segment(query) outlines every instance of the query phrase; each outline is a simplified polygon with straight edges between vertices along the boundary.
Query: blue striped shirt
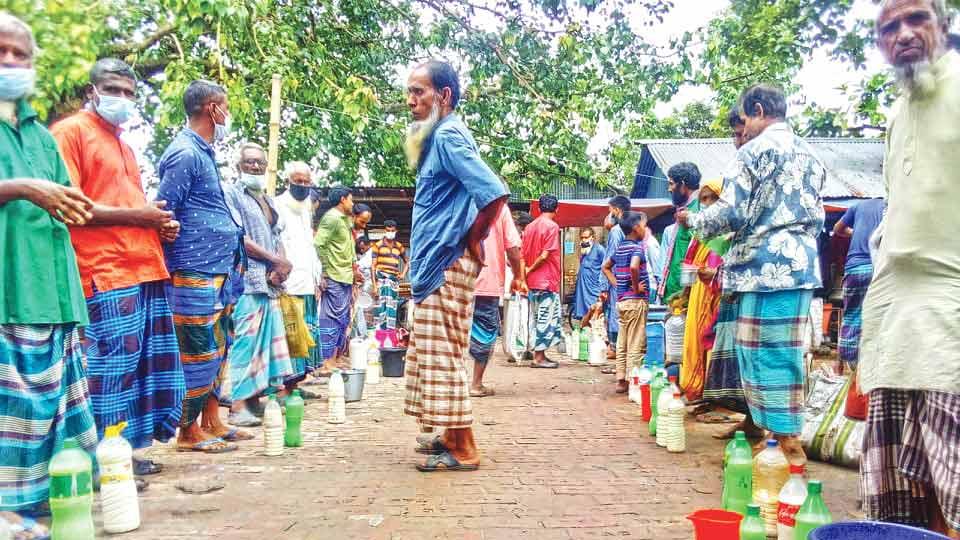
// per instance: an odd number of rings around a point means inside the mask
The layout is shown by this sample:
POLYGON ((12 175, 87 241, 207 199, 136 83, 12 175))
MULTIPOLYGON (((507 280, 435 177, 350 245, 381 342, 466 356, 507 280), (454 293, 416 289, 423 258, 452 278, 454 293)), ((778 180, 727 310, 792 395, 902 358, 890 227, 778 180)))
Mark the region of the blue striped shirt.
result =
POLYGON ((639 284, 648 284, 645 251, 643 243, 625 237, 619 244, 612 258, 613 264, 613 270, 617 283, 617 300, 646 299, 648 295, 637 295, 633 288, 631 277, 631 263, 635 257, 639 260, 639 284))

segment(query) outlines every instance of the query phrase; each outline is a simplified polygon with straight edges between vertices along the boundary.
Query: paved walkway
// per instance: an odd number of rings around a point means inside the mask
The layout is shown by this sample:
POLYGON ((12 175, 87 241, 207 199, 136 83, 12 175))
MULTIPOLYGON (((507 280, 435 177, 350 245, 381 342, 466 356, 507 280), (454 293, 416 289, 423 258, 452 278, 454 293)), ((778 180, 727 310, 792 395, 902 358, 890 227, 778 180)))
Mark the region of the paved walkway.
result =
MULTIPOLYGON (((477 438, 485 455, 479 472, 420 474, 412 466, 421 457, 413 452, 416 424, 401 413, 403 379, 388 379, 366 389, 364 401, 348 405, 348 424, 336 426, 325 423, 326 403, 308 402, 304 446, 275 459, 262 456, 260 439, 244 444, 239 452, 217 456, 177 453, 168 446, 155 447, 150 456, 168 466, 142 497, 143 526, 123 539, 140 540, 212 538, 247 539, 578 539, 612 537, 648 539, 690 539, 693 531, 684 516, 698 508, 717 507, 720 497, 720 461, 723 444, 709 436, 724 426, 704 426, 688 421, 688 453, 670 455, 648 436, 635 406, 613 393, 611 379, 591 367, 566 361, 555 371, 513 367, 497 356, 486 377, 498 394, 475 401, 477 438), (176 488, 178 482, 194 477, 223 479, 225 489, 206 495, 187 495, 176 488)), ((856 516, 856 472, 813 462, 809 476, 826 480, 826 499, 836 520, 856 516)))

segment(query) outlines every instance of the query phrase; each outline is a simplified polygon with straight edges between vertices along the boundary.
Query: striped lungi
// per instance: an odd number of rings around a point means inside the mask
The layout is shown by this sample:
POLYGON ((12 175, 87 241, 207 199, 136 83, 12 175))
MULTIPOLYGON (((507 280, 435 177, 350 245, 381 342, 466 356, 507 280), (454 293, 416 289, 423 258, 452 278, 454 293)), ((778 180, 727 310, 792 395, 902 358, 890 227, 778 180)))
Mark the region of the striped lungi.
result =
POLYGON ((861 462, 861 484, 866 515, 871 519, 925 527, 930 522, 928 495, 935 495, 947 525, 954 530, 960 530, 960 394, 926 391, 883 389, 874 389, 870 394, 861 462))
POLYGON ((74 324, 58 325, 11 325, 0 325, 0 424, 0 510, 15 511, 35 506, 47 500, 49 487, 48 462, 67 438, 76 438, 81 446, 92 453, 97 445, 97 434, 83 366, 82 347, 78 331, 74 324))
POLYGON ((165 282, 157 281, 104 292, 94 291, 94 295, 86 301, 91 323, 84 331, 84 349, 87 360, 87 377, 99 439, 103 437, 104 429, 121 421, 128 422, 122 436, 136 449, 150 447, 153 440, 165 442, 174 436, 180 420, 185 392, 185 383, 173 318, 165 293, 165 282))
POLYGON ((397 314, 399 294, 399 280, 398 276, 392 274, 381 272, 376 273, 379 301, 379 306, 377 312, 377 327, 381 330, 395 330, 397 326, 397 314))
POLYGON ((873 268, 871 264, 863 264, 846 271, 843 280, 843 307, 844 311, 841 326, 838 346, 839 358, 852 366, 856 365, 858 359, 860 338, 862 325, 861 313, 862 305, 873 275, 873 268))
POLYGON ((244 294, 238 301, 232 315, 234 327, 234 339, 227 356, 231 386, 231 400, 236 401, 258 397, 269 387, 281 387, 286 378, 292 376, 294 372, 289 353, 282 311, 277 298, 271 298, 266 294, 244 294))
POLYGON ((443 286, 415 306, 412 333, 407 353, 405 370, 406 382, 405 414, 416 417, 421 425, 446 428, 467 428, 473 424, 472 405, 470 400, 465 358, 469 343, 473 309, 474 284, 482 264, 466 253, 445 270, 443 286))
POLYGON ((230 315, 234 305, 227 302, 230 285, 226 275, 216 275, 190 271, 176 271, 171 277, 166 289, 167 296, 173 315, 174 325, 178 340, 186 387, 180 426, 187 427, 196 421, 203 409, 211 392, 217 398, 226 370, 226 352, 232 340, 232 321, 230 315))
POLYGON ((749 412, 745 400, 736 348, 735 331, 738 308, 736 297, 725 297, 721 298, 716 322, 714 328, 715 337, 710 359, 707 365, 707 371, 703 394, 704 399, 718 404, 732 411, 743 413, 749 412))
POLYGON ((531 312, 530 321, 530 335, 534 337, 534 351, 544 351, 558 344, 561 338, 562 311, 560 297, 558 293, 545 290, 531 290, 528 295, 531 312))
POLYGON ((353 285, 341 283, 331 279, 326 279, 327 285, 322 294, 318 314, 318 323, 320 331, 320 338, 317 343, 322 358, 326 360, 336 356, 346 346, 352 317, 352 305, 353 285))
POLYGON ((474 308, 470 337, 470 354, 475 361, 481 364, 486 364, 489 360, 496 341, 500 333, 501 321, 499 298, 487 296, 475 296, 474 308))
POLYGON ((735 347, 742 379, 744 394, 754 423, 779 435, 799 435, 802 430, 802 412, 804 396, 803 335, 807 328, 812 290, 790 290, 786 291, 742 293, 738 295, 738 308, 735 326, 735 347))
MULTIPOLYGON (((291 358, 293 372, 293 376, 288 378, 286 382, 291 383, 299 382, 304 379, 306 375, 321 367, 324 359, 320 356, 319 347, 316 345, 309 349, 307 357, 301 358, 291 358)), ((304 318, 312 338, 316 344, 319 344, 320 336, 317 321, 317 306, 316 295, 310 295, 300 295, 304 306, 304 318)))

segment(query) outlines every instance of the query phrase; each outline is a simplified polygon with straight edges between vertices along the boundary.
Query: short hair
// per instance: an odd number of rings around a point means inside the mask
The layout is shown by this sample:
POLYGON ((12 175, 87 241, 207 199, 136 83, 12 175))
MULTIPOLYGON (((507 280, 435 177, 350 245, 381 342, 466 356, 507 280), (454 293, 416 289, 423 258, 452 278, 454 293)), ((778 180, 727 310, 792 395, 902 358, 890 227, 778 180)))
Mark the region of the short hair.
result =
POLYGON ((116 58, 104 58, 99 60, 94 64, 89 73, 90 83, 95 86, 103 82, 110 76, 118 76, 136 81, 137 77, 133 69, 125 62, 116 58))
POLYGON ((6 11, 0 11, 0 33, 8 33, 23 34, 29 39, 30 51, 31 57, 35 56, 39 49, 32 30, 24 21, 17 17, 6 11))
POLYGON ((768 84, 758 84, 750 87, 743 91, 740 98, 738 106, 744 115, 751 117, 757 116, 756 106, 761 105, 766 117, 778 119, 786 119, 787 105, 785 95, 782 89, 776 86, 768 84))
POLYGON ((358 203, 353 205, 353 213, 356 217, 364 213, 370 212, 372 216, 372 210, 370 206, 364 203, 358 203))
POLYGON ((355 244, 355 248, 359 250, 360 245, 363 243, 370 245, 371 241, 370 240, 367 236, 360 236, 356 239, 355 244))
POLYGON ((395 220, 389 219, 391 220, 385 220, 383 225, 386 228, 392 227, 395 228, 397 227, 397 223, 395 220))
POLYGON ((646 216, 640 212, 631 212, 626 213, 620 221, 619 224, 624 234, 629 235, 638 224, 642 223, 646 216))
POLYGON ((730 128, 735 128, 744 125, 740 109, 735 103, 730 109, 727 115, 727 123, 730 128))
POLYGON ((291 175, 298 173, 302 173, 307 174, 312 176, 312 172, 308 164, 302 161, 294 161, 290 162, 287 162, 284 169, 284 176, 289 179, 291 175))
POLYGON ((681 183, 691 189, 698 189, 701 181, 701 174, 697 166, 690 162, 682 162, 672 166, 668 171, 667 174, 670 179, 677 183, 681 183))
POLYGON ((588 233, 592 236, 595 236, 595 233, 592 227, 582 227, 580 230, 579 234, 581 235, 584 233, 588 233))
POLYGON ((243 143, 238 150, 238 161, 242 160, 242 157, 245 151, 250 150, 256 150, 262 152, 265 156, 268 152, 260 145, 254 142, 249 141, 243 143))
POLYGON ((524 227, 532 223, 533 219, 532 215, 527 212, 520 212, 517 216, 515 220, 518 227, 524 227))
POLYGON ((451 89, 451 108, 456 109, 461 97, 461 88, 458 74, 454 67, 448 62, 437 60, 431 60, 419 66, 426 68, 428 74, 435 91, 440 92, 443 88, 448 87, 451 89))
POLYGON ((559 201, 557 197, 551 194, 544 194, 539 199, 539 207, 541 212, 556 212, 559 205, 559 201))
POLYGON ((617 195, 612 198, 608 201, 608 205, 618 209, 625 213, 629 212, 632 206, 631 202, 629 198, 623 195, 617 195))
POLYGON ((194 80, 188 86, 183 95, 183 102, 186 115, 191 119, 202 112, 204 106, 217 96, 226 96, 226 90, 220 84, 205 80, 194 80))
MULTIPOLYGON (((340 186, 329 189, 331 190, 328 193, 328 203, 333 206, 337 206, 344 198, 349 197, 352 193, 350 189, 345 187, 340 186)), ((356 206, 353 212, 356 213, 356 206)))

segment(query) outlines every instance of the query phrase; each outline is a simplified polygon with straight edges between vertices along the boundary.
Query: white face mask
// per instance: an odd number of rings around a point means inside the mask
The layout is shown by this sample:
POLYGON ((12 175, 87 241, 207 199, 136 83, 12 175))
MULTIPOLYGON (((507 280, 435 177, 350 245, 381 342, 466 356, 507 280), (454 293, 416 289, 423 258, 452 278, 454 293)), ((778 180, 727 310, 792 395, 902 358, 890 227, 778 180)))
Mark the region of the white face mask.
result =
POLYGON ((109 123, 118 127, 129 120, 133 115, 135 111, 135 103, 128 99, 121 97, 101 95, 94 85, 93 89, 99 100, 95 105, 96 112, 105 120, 109 123))
POLYGON ((392 232, 386 232, 385 234, 385 238, 390 240, 394 240, 396 237, 396 232, 394 231, 392 232))
POLYGON ((266 175, 258 175, 247 173, 241 173, 240 180, 245 187, 254 191, 261 191, 266 185, 266 175))

